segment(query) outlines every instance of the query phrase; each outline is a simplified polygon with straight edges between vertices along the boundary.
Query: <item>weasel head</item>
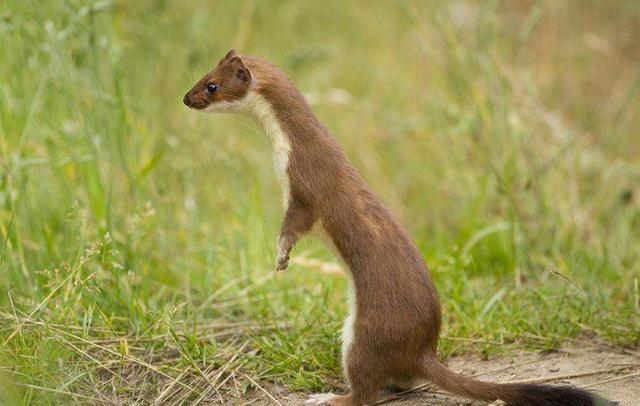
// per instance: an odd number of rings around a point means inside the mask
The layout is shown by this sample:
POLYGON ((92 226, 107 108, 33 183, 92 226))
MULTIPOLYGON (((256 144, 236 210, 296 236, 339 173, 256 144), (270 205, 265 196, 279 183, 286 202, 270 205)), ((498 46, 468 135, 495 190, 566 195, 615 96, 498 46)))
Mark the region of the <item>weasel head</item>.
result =
POLYGON ((197 82, 186 94, 183 99, 184 104, 190 108, 208 112, 232 112, 241 111, 246 109, 247 99, 252 83, 252 76, 234 49, 231 49, 212 71, 208 73, 197 82))

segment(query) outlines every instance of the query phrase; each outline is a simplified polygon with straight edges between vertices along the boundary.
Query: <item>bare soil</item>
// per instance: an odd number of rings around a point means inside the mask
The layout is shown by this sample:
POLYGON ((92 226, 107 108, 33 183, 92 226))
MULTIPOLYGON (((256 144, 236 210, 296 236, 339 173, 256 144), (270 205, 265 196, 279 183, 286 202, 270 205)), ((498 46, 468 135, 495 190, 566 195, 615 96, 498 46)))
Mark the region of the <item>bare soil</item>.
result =
MULTIPOLYGON (((585 388, 611 400, 617 401, 620 406, 640 406, 640 351, 613 347, 594 341, 586 341, 567 346, 554 351, 536 352, 518 352, 509 357, 495 356, 485 360, 475 356, 458 356, 450 358, 445 362, 454 370, 484 380, 499 382, 525 381, 533 383, 544 382, 550 384, 568 384, 585 388)), ((483 402, 471 401, 449 395, 433 387, 427 387, 408 393, 399 394, 383 393, 379 404, 412 406, 417 405, 439 405, 448 406, 471 405, 483 405, 483 402)), ((302 405, 309 394, 296 392, 291 393, 284 388, 275 386, 265 387, 273 397, 282 405, 302 405)), ((256 398, 247 401, 252 404, 275 404, 264 392, 256 391, 256 398)))

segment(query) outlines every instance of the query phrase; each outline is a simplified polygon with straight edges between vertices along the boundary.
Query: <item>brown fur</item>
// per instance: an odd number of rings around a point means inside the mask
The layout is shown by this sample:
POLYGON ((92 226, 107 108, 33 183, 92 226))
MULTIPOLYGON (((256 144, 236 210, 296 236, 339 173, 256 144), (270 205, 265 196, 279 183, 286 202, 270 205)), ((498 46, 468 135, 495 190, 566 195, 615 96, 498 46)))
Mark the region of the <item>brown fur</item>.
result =
POLYGON ((438 295, 421 255, 407 233, 375 195, 347 159, 336 141, 314 115, 303 97, 284 73, 266 61, 253 57, 239 57, 231 50, 214 70, 198 82, 185 97, 185 104, 201 109, 220 100, 239 100, 251 91, 259 93, 270 105, 291 146, 286 172, 290 188, 286 213, 283 221, 279 240, 283 253, 278 262, 278 268, 286 268, 289 252, 297 240, 319 222, 348 267, 355 291, 356 310, 352 342, 345 357, 346 372, 351 391, 345 396, 335 396, 326 403, 333 405, 356 405, 374 403, 380 389, 392 382, 402 384, 425 378, 450 391, 464 396, 485 400, 505 399, 514 404, 524 404, 517 385, 500 385, 475 381, 453 373, 437 361, 436 350, 441 324, 441 313, 438 295), (203 94, 202 87, 211 80, 221 82, 220 93, 213 98, 203 94), (249 71, 251 85, 237 78, 237 69, 249 71))

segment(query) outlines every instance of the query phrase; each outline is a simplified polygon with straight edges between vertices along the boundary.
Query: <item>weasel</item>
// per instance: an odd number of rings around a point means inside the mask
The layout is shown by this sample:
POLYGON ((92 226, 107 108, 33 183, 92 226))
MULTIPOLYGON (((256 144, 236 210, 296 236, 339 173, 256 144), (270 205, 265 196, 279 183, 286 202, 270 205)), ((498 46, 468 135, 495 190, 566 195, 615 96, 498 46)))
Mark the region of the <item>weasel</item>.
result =
POLYGON ((525 384, 499 384, 475 380, 452 371, 437 359, 437 343, 441 326, 441 310, 437 291, 421 255, 408 234, 371 190, 346 157, 338 143, 316 117, 302 95, 284 73, 266 60, 250 56, 240 56, 232 48, 213 70, 200 79, 184 97, 183 103, 193 109, 209 112, 236 112, 248 114, 260 124, 273 144, 276 170, 283 187, 286 208, 277 245, 276 270, 287 269, 291 249, 299 238, 318 226, 327 235, 348 268, 353 294, 350 311, 343 328, 342 343, 343 368, 351 390, 345 395, 322 394, 312 396, 307 403, 351 406, 374 403, 381 389, 390 386, 408 388, 420 381, 429 381, 454 394, 485 401, 503 400, 510 405, 593 405, 610 403, 592 394, 574 387, 525 384))

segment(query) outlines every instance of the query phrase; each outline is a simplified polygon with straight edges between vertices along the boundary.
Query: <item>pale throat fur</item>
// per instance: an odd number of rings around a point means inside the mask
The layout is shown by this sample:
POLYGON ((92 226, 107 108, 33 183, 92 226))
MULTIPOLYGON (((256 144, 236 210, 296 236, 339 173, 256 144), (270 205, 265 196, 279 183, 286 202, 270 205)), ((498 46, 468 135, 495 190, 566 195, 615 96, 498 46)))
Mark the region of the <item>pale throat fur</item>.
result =
POLYGON ((289 161, 289 157, 291 152, 291 144, 287 135, 283 130, 271 105, 263 96, 252 88, 243 99, 230 102, 221 102, 211 105, 204 110, 211 113, 221 112, 239 112, 246 113, 259 123, 272 144, 274 157, 274 167, 277 179, 281 185, 283 206, 287 208, 290 196, 290 186, 288 177, 286 173, 289 161))

